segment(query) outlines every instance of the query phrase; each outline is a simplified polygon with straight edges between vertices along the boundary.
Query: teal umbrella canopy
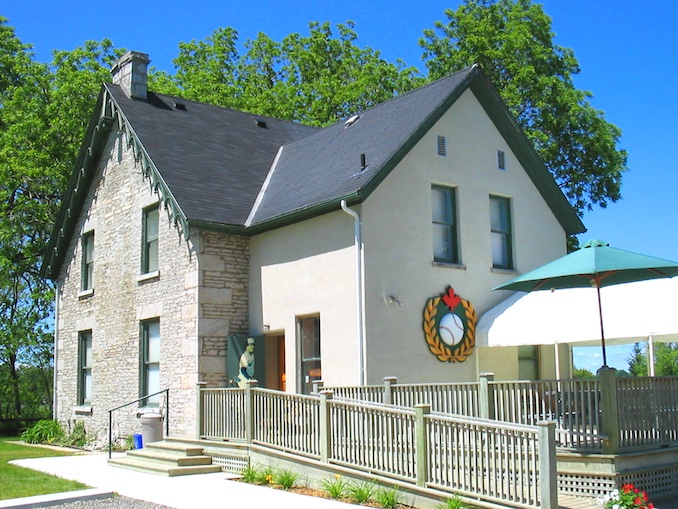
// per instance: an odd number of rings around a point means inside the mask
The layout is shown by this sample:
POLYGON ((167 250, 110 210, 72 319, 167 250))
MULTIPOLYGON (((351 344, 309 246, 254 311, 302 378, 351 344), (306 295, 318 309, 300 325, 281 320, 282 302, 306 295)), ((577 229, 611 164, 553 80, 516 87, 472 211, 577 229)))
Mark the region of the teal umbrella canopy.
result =
POLYGON ((602 316, 602 306, 600 300, 600 288, 605 286, 659 278, 670 278, 678 275, 678 263, 664 259, 615 248, 600 240, 590 240, 578 250, 494 288, 493 290, 502 289, 529 292, 540 290, 586 287, 590 286, 597 289, 600 317, 603 364, 607 366, 606 359, 604 332, 602 316))

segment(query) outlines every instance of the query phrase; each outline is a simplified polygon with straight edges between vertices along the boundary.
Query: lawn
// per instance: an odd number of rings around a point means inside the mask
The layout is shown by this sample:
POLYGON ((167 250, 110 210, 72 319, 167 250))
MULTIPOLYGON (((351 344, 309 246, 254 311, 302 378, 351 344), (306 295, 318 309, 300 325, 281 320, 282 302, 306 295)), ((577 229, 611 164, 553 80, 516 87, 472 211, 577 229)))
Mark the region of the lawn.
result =
POLYGON ((0 438, 0 480, 0 500, 85 489, 89 486, 73 481, 65 480, 54 476, 9 464, 9 461, 20 459, 70 455, 70 453, 57 451, 46 448, 25 446, 8 442, 17 438, 0 438))

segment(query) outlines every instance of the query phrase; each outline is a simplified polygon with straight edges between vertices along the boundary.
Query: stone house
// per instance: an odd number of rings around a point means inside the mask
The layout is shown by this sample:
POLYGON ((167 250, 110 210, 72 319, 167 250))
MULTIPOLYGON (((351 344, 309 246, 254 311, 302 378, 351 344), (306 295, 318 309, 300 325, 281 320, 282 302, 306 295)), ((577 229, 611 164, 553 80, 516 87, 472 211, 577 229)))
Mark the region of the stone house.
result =
POLYGON ((107 410, 165 388, 171 388, 170 431, 189 433, 194 425, 196 382, 223 388, 235 378, 243 338, 257 337, 255 378, 265 387, 305 393, 319 377, 331 385, 375 384, 392 374, 404 382, 473 381, 481 371, 494 371, 499 379, 552 374, 554 357, 537 351, 473 349, 474 319, 506 296, 491 293, 491 287, 566 253, 566 237, 585 228, 480 68, 471 67, 322 129, 154 93, 146 89, 147 55, 131 51, 113 68, 113 83, 103 85, 43 263, 43 273, 56 283, 55 369, 55 415, 62 421, 84 418, 95 431, 107 428, 107 410), (452 324, 461 325, 462 336, 446 338, 441 315, 433 319, 430 312, 445 299, 452 324))

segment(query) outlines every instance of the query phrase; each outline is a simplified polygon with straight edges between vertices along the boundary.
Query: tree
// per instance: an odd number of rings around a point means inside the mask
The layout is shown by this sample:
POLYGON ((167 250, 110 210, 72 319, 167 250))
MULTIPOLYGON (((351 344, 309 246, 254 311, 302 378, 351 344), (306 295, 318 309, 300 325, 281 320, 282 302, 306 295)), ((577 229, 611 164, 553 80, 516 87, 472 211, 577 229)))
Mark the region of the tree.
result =
MULTIPOLYGON (((29 373, 29 365, 49 370, 44 361, 50 355, 51 341, 49 318, 52 311, 53 291, 51 285, 39 276, 39 265, 60 204, 61 192, 65 188, 101 84, 117 57, 109 41, 98 43, 90 42, 71 52, 55 52, 52 66, 35 62, 30 46, 22 43, 4 18, 0 18, 0 66, 2 73, 0 80, 0 362, 9 385, 6 417, 22 417, 23 405, 32 389, 28 383, 22 383, 22 373, 29 373)), ((51 389, 49 382, 40 384, 48 393, 51 389)), ((39 400, 50 401, 51 393, 39 400)))
MULTIPOLYGON (((669 376, 678 375, 678 343, 656 343, 654 346, 654 361, 655 374, 658 376, 669 376)), ((629 364, 629 370, 632 375, 641 377, 648 376, 648 358, 646 350, 636 343, 628 360, 629 364)))
POLYGON ((542 6, 527 0, 466 0, 456 11, 446 10, 447 22, 436 22, 433 28, 424 31, 424 37, 420 40, 430 79, 435 79, 473 64, 478 63, 494 84, 559 185, 579 214, 595 205, 603 207, 620 199, 622 173, 626 171, 627 152, 617 147, 621 133, 619 128, 605 120, 603 112, 593 108, 589 101, 593 94, 575 88, 572 77, 581 71, 572 50, 554 44, 550 18, 544 12, 542 6))
POLYGON ((352 22, 337 25, 336 37, 329 23, 311 22, 309 35, 291 34, 278 43, 261 32, 254 40, 245 41, 243 54, 238 53, 237 32, 231 28, 220 28, 204 41, 195 41, 179 44, 180 55, 173 61, 177 70, 175 75, 153 72, 149 80, 149 87, 155 91, 217 105, 319 126, 333 123, 411 89, 423 81, 414 68, 408 68, 400 61, 394 64, 385 61, 377 50, 357 47, 358 36, 352 22))

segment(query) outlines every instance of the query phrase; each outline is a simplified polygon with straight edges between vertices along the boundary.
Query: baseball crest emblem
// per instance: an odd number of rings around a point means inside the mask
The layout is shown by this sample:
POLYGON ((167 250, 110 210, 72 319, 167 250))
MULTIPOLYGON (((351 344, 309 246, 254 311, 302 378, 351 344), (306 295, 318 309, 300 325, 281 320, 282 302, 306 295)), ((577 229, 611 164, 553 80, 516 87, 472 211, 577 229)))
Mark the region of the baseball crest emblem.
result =
POLYGON ((431 352, 442 362, 463 362, 472 354, 475 344, 475 333, 477 318, 475 311, 471 303, 457 295, 452 287, 448 287, 445 294, 429 299, 424 310, 424 320, 423 325, 426 342, 431 352))

